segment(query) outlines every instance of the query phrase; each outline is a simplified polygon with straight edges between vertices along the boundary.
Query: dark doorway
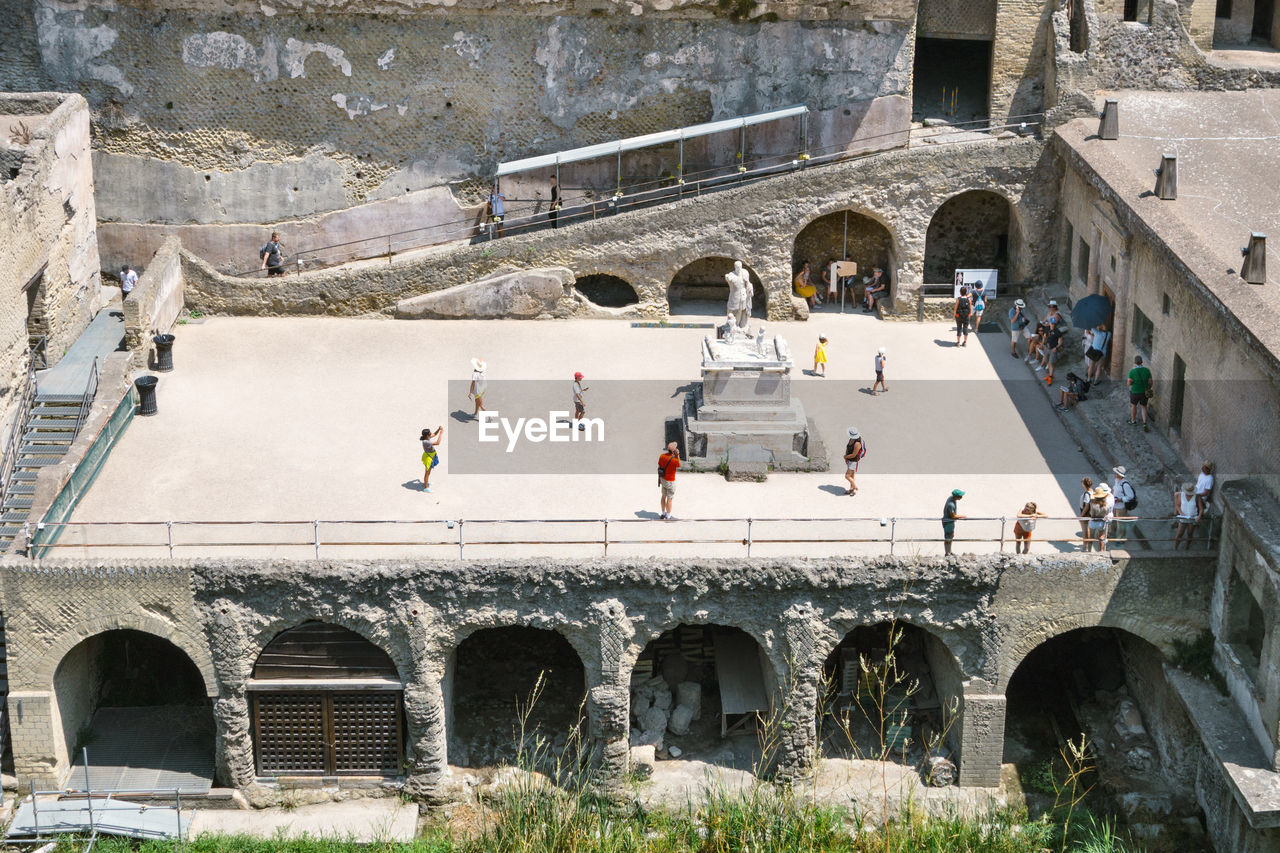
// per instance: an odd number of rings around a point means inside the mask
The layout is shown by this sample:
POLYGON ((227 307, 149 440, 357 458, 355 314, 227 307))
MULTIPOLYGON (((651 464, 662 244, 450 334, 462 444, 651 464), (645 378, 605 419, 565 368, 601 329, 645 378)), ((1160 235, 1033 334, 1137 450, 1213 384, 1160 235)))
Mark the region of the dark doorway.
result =
POLYGON ((515 626, 480 630, 466 638, 457 649, 444 684, 446 706, 450 709, 448 747, 450 765, 475 768, 516 764, 547 770, 566 759, 567 747, 579 745, 586 685, 584 668, 578 654, 563 636, 551 630, 515 626))
POLYGON ((77 789, 154 790, 176 788, 188 793, 208 792, 214 776, 214 722, 203 676, 185 652, 165 639, 136 630, 114 630, 89 638, 71 649, 60 662, 53 680, 62 740, 60 747, 74 768, 66 784, 77 789), (86 779, 84 759, 87 752, 89 770, 86 779))
POLYGON ((1181 430, 1182 423, 1186 384, 1186 366, 1184 360, 1176 352, 1174 356, 1173 369, 1172 390, 1170 400, 1170 426, 1174 429, 1181 430))
POLYGON ((250 692, 253 712, 255 758, 258 775, 402 775, 403 731, 402 686, 396 667, 388 655, 373 643, 345 627, 310 621, 277 635, 264 649, 255 664, 250 692))
POLYGON ((922 121, 927 118, 940 118, 952 123, 982 120, 989 116, 989 99, 992 53, 991 41, 982 40, 919 38, 916 42, 913 76, 913 120, 922 121))
POLYGON ((1270 44, 1273 30, 1274 16, 1275 9, 1274 0, 1255 0, 1252 28, 1252 35, 1270 44))
POLYGON ((629 283, 618 277, 605 274, 593 274, 577 278, 575 286, 576 290, 596 306, 619 308, 637 304, 639 300, 635 290, 629 283))

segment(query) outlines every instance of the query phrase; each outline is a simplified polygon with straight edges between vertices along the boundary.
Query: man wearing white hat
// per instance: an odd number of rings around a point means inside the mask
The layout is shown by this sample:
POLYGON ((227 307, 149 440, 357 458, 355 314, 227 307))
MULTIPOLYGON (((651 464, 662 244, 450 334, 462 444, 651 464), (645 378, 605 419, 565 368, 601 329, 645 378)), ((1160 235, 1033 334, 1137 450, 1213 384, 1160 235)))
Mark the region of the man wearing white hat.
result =
POLYGON ((878 395, 877 388, 887 392, 887 388, 884 378, 884 368, 887 362, 886 349, 884 346, 878 348, 877 354, 874 361, 875 375, 875 382, 872 388, 872 396, 878 395))
POLYGON ((477 419, 480 412, 486 410, 483 400, 487 387, 486 369, 487 365, 482 359, 472 358, 471 363, 473 370, 468 396, 469 399, 474 399, 475 408, 472 415, 472 419, 477 419))
POLYGON ((1017 344, 1019 338, 1029 321, 1024 312, 1026 307, 1024 300, 1020 298, 1015 300, 1014 306, 1009 310, 1008 315, 1011 338, 1011 353, 1015 358, 1019 356, 1017 344))
POLYGON ((1113 470, 1114 477, 1111 491, 1114 497, 1115 513, 1115 518, 1113 538, 1124 540, 1128 538, 1129 528, 1128 519, 1133 517, 1133 511, 1138 507, 1138 500, 1133 484, 1126 479, 1127 473, 1125 466, 1115 466, 1113 470))

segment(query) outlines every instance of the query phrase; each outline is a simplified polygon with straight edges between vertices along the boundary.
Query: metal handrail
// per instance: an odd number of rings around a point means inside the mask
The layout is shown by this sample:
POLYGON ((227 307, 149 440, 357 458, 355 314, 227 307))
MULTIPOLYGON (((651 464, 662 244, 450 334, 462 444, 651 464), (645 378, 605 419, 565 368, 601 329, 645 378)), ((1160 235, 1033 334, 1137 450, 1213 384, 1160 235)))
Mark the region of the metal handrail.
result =
POLYGON ((28 347, 32 364, 38 369, 44 369, 48 367, 47 358, 47 337, 44 335, 29 335, 28 340, 28 347))
MULTIPOLYGON (((559 226, 685 198, 810 167, 876 157, 911 147, 911 129, 877 134, 822 148, 773 154, 696 172, 677 170, 671 176, 631 183, 604 198, 559 208, 556 212, 559 226), (905 134, 906 140, 895 147, 866 152, 846 153, 850 143, 864 144, 883 137, 899 137, 905 134)), ((519 217, 508 212, 500 226, 472 217, 299 250, 292 254, 294 274, 334 265, 385 257, 391 261, 398 252, 438 245, 462 239, 491 240, 551 226, 549 211, 534 211, 519 217), (321 260, 321 253, 373 244, 352 253, 337 253, 336 260, 321 260)), ((1041 127, 1043 113, 1011 116, 1006 124, 994 125, 984 120, 946 125, 953 130, 992 133, 1041 127)), ((266 271, 259 266, 229 274, 235 277, 263 276, 266 271)), ((966 138, 947 141, 945 136, 930 143, 937 146, 974 141, 966 138)))
POLYGON ((95 397, 99 379, 98 358, 95 356, 92 363, 89 378, 81 402, 73 435, 73 439, 78 436, 81 428, 87 417, 88 411, 95 397))
MULTIPOLYGON (((165 548, 170 558, 180 548, 218 548, 307 547, 318 560, 324 547, 436 547, 456 548, 459 559, 466 559, 466 546, 496 545, 599 546, 607 557, 609 546, 672 544, 705 545, 725 544, 742 545, 749 558, 755 545, 881 544, 892 555, 897 547, 945 542, 941 536, 902 536, 899 526, 910 523, 941 524, 937 516, 922 517, 760 518, 681 518, 675 525, 743 524, 742 535, 683 536, 618 538, 617 525, 637 524, 653 526, 658 519, 642 518, 367 520, 316 519, 303 520, 76 522, 42 522, 25 526, 27 556, 34 559, 56 548, 165 548), (480 525, 599 525, 599 535, 564 538, 531 537, 479 539, 464 537, 463 530, 473 530, 480 525), (176 542, 174 529, 203 527, 232 529, 251 526, 302 527, 307 536, 284 541, 240 536, 231 541, 176 542), (399 538, 330 538, 320 535, 323 525, 444 528, 449 538, 427 541, 399 538), (865 524, 878 526, 886 534, 878 536, 825 536, 819 537, 759 535, 759 524, 788 524, 821 523, 829 525, 865 524), (66 528, 105 529, 113 528, 164 529, 164 541, 133 539, 118 541, 61 543, 57 539, 66 528), (35 542, 35 537, 46 531, 45 542, 35 542)), ((1018 517, 967 517, 956 524, 1000 523, 999 535, 953 538, 955 544, 976 543, 995 544, 1002 554, 1015 539, 1011 530, 1018 517)), ((1106 542, 1150 551, 1152 544, 1172 542, 1174 537, 1108 537, 1106 542)), ((1216 516, 1203 519, 1207 532, 1193 540, 1208 549, 1216 547, 1218 527, 1216 516)), ((1074 534, 1071 538, 1037 537, 1032 541, 1043 544, 1082 543, 1074 534)), ((1177 519, 1172 517, 1116 518, 1115 522, 1169 522, 1177 519)), ((1039 522, 1088 522, 1088 517, 1042 517, 1039 522)))
POLYGON ((22 394, 5 445, 3 460, 0 464, 0 506, 7 502, 12 484, 12 476, 37 391, 36 368, 34 358, 29 363, 26 377, 23 384, 22 394))

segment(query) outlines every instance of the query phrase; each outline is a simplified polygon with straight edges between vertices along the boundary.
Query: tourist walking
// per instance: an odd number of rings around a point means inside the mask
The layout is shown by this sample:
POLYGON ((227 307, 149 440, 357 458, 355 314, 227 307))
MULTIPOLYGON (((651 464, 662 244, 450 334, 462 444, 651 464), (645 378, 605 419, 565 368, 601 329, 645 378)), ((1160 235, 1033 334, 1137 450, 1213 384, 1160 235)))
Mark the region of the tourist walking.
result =
POLYGON ((1108 490, 1103 486, 1099 486, 1092 493, 1090 503, 1086 508, 1087 528, 1085 539, 1085 552, 1092 551, 1095 547, 1100 551, 1106 551, 1106 531, 1110 512, 1107 505, 1108 490))
POLYGON ((667 446, 666 451, 660 455, 658 462, 660 493, 660 519, 667 520, 675 520, 672 511, 675 490, 675 478, 676 472, 681 466, 681 462, 676 441, 671 441, 667 446))
POLYGON ((1035 502, 1027 502, 1018 514, 1018 519, 1014 526, 1015 548, 1015 553, 1028 554, 1032 533, 1035 528, 1037 519, 1048 518, 1047 514, 1039 512, 1035 502))
POLYGON ((942 524, 944 543, 944 555, 950 556, 952 552, 952 542, 954 537, 956 520, 967 518, 957 512, 957 502, 964 497, 965 491, 958 489, 954 489, 946 500, 942 514, 942 524))
POLYGON ((504 236, 503 224, 505 216, 505 196, 501 191, 499 185, 495 182, 488 201, 491 229, 500 237, 504 236))
POLYGON ((980 286, 975 286, 972 290, 972 326, 975 334, 979 333, 982 317, 986 307, 984 289, 980 286))
POLYGON ((1185 540, 1187 550, 1190 550, 1193 532, 1202 515, 1195 492, 1195 484, 1186 481, 1179 490, 1174 493, 1174 501, 1176 528, 1174 544, 1174 550, 1178 550, 1185 540))
POLYGON ((260 250, 261 268, 266 268, 268 276, 280 276, 284 275, 283 262, 283 251, 278 232, 272 232, 269 240, 260 250))
POLYGON ((847 431, 848 440, 843 458, 846 465, 845 478, 849 485, 845 495, 852 496, 857 494, 856 475, 859 463, 866 453, 865 443, 857 427, 850 426, 847 431))
POLYGON ((477 419, 480 412, 487 410, 483 400, 487 389, 486 363, 481 359, 474 357, 471 361, 473 372, 467 398, 474 400, 474 408, 471 419, 477 419))
POLYGON ((1011 340, 1011 353, 1014 358, 1019 357, 1018 346, 1018 341, 1030 321, 1025 312, 1026 305, 1024 300, 1020 298, 1015 300, 1013 307, 1009 310, 1008 315, 1011 340))
POLYGON ((560 196, 560 191, 556 177, 553 174, 550 178, 550 197, 549 218, 552 224, 553 228, 558 228, 558 213, 561 207, 560 196))
POLYGON ((887 362, 886 349, 884 346, 878 348, 874 361, 875 375, 875 382, 872 387, 872 396, 878 395, 879 391, 883 391, 887 392, 887 385, 885 384, 884 373, 885 366, 887 362))
POLYGON ((828 340, 825 336, 820 336, 815 349, 813 373, 817 376, 825 377, 825 370, 827 362, 827 356, 826 347, 828 340))
POLYGON ((956 346, 966 346, 969 332, 969 320, 972 308, 972 302, 967 287, 961 287, 952 312, 956 322, 956 346))
POLYGON ((1149 431, 1148 418, 1149 399, 1152 395, 1153 377, 1150 369, 1144 365, 1142 355, 1134 358, 1134 366, 1129 372, 1127 378, 1131 411, 1129 425, 1136 425, 1138 410, 1142 415, 1142 424, 1144 432, 1149 431))
POLYGON ((572 390, 574 410, 574 420, 579 430, 585 430, 585 426, 581 421, 585 414, 585 405, 584 394, 589 388, 583 385, 584 374, 580 372, 575 372, 572 390))
POLYGON ((1057 361, 1060 354, 1064 336, 1059 325, 1050 325, 1044 339, 1044 344, 1042 348, 1041 365, 1037 370, 1047 370, 1045 381, 1049 386, 1053 384, 1057 361))
POLYGON ((421 432, 420 438, 423 452, 421 458, 425 468, 423 480, 423 491, 428 493, 432 491, 429 485, 429 479, 432 469, 438 465, 440 458, 438 448, 443 439, 443 426, 439 426, 436 431, 432 432, 428 428, 424 428, 421 432))
POLYGON ((122 298, 127 298, 133 290, 138 280, 138 275, 127 264, 121 267, 120 275, 122 298))

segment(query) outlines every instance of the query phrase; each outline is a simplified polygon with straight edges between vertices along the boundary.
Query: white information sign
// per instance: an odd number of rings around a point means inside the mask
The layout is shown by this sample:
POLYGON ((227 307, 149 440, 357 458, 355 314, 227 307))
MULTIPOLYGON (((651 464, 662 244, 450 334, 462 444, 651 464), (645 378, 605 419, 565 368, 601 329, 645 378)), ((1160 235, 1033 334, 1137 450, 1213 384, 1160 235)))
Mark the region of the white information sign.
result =
POLYGON ((994 300, 997 295, 997 288, 998 270, 990 269, 956 269, 954 278, 953 297, 958 298, 961 286, 968 286, 971 291, 975 288, 981 288, 986 300, 994 300))

